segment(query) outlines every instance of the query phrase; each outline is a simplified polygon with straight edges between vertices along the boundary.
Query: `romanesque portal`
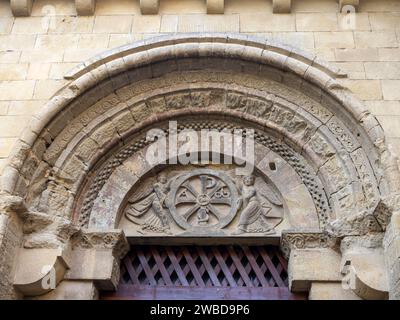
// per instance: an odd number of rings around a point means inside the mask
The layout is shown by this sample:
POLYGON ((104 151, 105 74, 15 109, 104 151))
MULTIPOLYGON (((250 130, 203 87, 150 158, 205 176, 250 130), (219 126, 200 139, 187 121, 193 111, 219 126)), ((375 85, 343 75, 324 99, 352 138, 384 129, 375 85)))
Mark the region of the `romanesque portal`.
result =
POLYGON ((239 35, 189 35, 167 36, 141 42, 109 52, 77 67, 66 76, 72 81, 50 101, 20 141, 18 151, 3 175, 4 204, 24 221, 23 229, 16 222, 15 233, 24 248, 19 257, 33 270, 38 269, 32 253, 54 267, 58 285, 56 290, 42 289, 40 272, 28 274, 21 267, 12 286, 27 297, 56 294, 85 287, 90 293, 90 286, 109 291, 118 288, 121 261, 130 247, 147 244, 160 245, 166 241, 180 245, 189 245, 196 241, 206 244, 276 245, 289 260, 288 286, 292 292, 308 292, 323 282, 333 283, 339 288, 348 266, 354 266, 357 284, 345 293, 348 297, 385 298, 388 294, 387 279, 379 271, 385 269, 383 239, 391 215, 397 208, 398 171, 379 124, 363 105, 334 79, 344 75, 317 58, 273 42, 239 35), (201 143, 205 129, 222 139, 233 135, 242 139, 251 137, 253 157, 218 144, 201 143), (149 162, 148 154, 159 140, 148 134, 157 128, 158 137, 166 137, 165 147, 169 150, 176 136, 176 148, 165 154, 161 152, 149 162), (366 260, 374 262, 367 267, 378 270, 381 278, 372 280, 363 276, 366 260), (230 158, 232 161, 199 161, 204 154, 215 160, 230 158), (313 262, 321 265, 321 272, 316 275, 310 266, 313 262), (250 164, 252 171, 238 176, 245 163, 250 164), (191 144, 178 137, 190 131, 191 144), (175 158, 197 159, 188 163, 175 162, 175 158), (171 121, 177 125, 171 130, 171 121))

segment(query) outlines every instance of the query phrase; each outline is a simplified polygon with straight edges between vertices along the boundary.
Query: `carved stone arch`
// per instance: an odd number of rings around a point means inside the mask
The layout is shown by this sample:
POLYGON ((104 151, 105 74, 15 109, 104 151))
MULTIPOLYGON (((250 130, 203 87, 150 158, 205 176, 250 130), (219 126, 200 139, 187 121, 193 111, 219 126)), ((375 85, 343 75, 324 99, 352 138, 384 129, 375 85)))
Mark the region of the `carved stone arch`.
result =
MULTIPOLYGON (((312 227, 312 237, 297 228, 295 235, 283 232, 282 247, 289 254, 290 248, 303 249, 310 243, 326 247, 347 236, 363 236, 370 233, 383 233, 392 213, 398 209, 397 199, 399 175, 396 159, 389 150, 380 124, 364 105, 335 79, 346 75, 314 56, 270 40, 235 34, 185 34, 153 38, 112 50, 81 64, 65 76, 71 81, 49 101, 22 136, 1 177, 1 189, 4 195, 21 197, 26 204, 24 219, 31 219, 34 226, 25 232, 25 247, 67 247, 72 233, 73 244, 84 249, 96 247, 95 235, 89 242, 83 234, 105 231, 87 229, 93 216, 99 213, 97 204, 107 188, 127 161, 140 155, 150 142, 145 137, 146 130, 155 126, 162 126, 169 120, 182 119, 194 128, 199 119, 205 128, 211 124, 217 128, 228 125, 255 129, 257 146, 278 157, 305 193, 304 197, 312 202, 319 221, 310 218, 308 227, 312 227), (46 219, 45 227, 39 222, 46 219), (49 237, 42 234, 54 234, 49 237)), ((132 187, 142 176, 133 174, 131 178, 125 176, 126 190, 117 206, 119 210, 132 187)), ((106 224, 108 228, 115 228, 117 224, 106 224)), ((115 219, 115 212, 105 218, 115 219)), ((260 158, 256 168, 264 164, 260 158)))

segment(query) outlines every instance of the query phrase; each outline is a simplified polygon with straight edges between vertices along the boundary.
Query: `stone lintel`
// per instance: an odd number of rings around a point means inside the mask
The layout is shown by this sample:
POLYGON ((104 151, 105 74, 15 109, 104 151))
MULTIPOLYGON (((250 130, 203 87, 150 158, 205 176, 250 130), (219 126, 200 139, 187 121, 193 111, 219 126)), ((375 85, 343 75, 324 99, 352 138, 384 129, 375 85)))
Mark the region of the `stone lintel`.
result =
POLYGON ((96 0, 75 0, 75 4, 77 13, 79 16, 89 16, 93 15, 95 10, 96 0))
POLYGON ((224 12, 224 0, 207 0, 207 13, 210 14, 223 14, 224 12))
POLYGON ((30 16, 31 13, 33 0, 10 0, 11 8, 13 15, 17 17, 23 17, 30 16))
POLYGON ((273 0, 273 13, 291 13, 291 0, 273 0))
POLYGON ((141 13, 145 15, 150 14, 158 14, 159 6, 159 0, 140 0, 140 7, 141 13))

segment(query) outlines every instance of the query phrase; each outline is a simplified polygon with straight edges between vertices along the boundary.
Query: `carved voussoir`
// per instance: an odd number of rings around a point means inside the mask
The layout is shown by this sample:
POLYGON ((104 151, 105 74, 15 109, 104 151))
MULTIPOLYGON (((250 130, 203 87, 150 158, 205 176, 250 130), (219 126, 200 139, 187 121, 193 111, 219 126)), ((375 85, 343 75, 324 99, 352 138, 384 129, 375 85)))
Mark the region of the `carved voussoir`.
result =
POLYGON ((30 16, 31 13, 33 0, 10 0, 11 8, 13 15, 17 17, 28 16, 30 16))
POLYGON ((141 13, 144 14, 158 14, 159 6, 159 0, 140 0, 140 5, 141 13))
POLYGON ((400 207, 400 195, 392 195, 380 200, 374 210, 374 215, 381 227, 384 232, 390 222, 391 217, 393 213, 399 211, 400 207))
POLYGON ((223 14, 224 12, 224 0, 207 0, 207 13, 210 14, 223 14))
POLYGON ((75 0, 75 4, 77 13, 79 16, 90 16, 94 14, 96 2, 95 0, 75 0))
POLYGON ((339 8, 342 13, 343 8, 345 10, 346 10, 346 6, 350 6, 355 8, 356 9, 358 8, 359 4, 359 0, 339 0, 339 8))
POLYGON ((273 0, 273 13, 290 13, 291 11, 291 0, 273 0))
POLYGON ((383 229, 374 214, 374 212, 366 211, 358 213, 338 219, 330 223, 327 228, 327 232, 335 237, 342 238, 346 236, 360 236, 365 235, 371 233, 382 232, 383 229))

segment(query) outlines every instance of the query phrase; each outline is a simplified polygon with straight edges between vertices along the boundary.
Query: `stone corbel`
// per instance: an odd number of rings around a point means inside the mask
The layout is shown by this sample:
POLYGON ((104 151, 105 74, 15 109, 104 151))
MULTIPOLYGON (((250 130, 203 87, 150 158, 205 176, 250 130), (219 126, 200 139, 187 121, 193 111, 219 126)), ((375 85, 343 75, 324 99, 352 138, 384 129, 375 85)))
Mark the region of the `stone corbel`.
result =
POLYGON ((273 3, 273 13, 290 13, 291 11, 291 0, 273 0, 272 5, 273 3))
POLYGON ((25 296, 31 297, 45 294, 55 289, 59 283, 63 280, 65 274, 69 266, 68 261, 68 250, 56 249, 36 248, 38 249, 21 249, 18 259, 14 282, 14 287, 25 296))
POLYGON ((340 269, 340 254, 337 250, 336 239, 318 230, 287 230, 282 232, 281 243, 281 248, 284 253, 289 259, 288 274, 289 272, 289 287, 292 292, 309 292, 312 282, 338 282, 341 280, 340 269))
POLYGON ((13 15, 17 17, 30 16, 32 8, 33 0, 10 0, 11 8, 13 15))
POLYGON ((89 16, 93 15, 95 10, 96 0, 75 0, 75 5, 77 13, 80 16, 89 16))
POLYGON ((358 237, 347 237, 342 240, 341 247, 342 255, 341 268, 341 272, 345 278, 347 287, 352 290, 355 294, 363 299, 370 300, 386 300, 389 296, 389 284, 382 245, 383 233, 358 237))
POLYGON ((140 0, 140 5, 141 13, 145 15, 150 14, 158 14, 159 6, 159 0, 140 0))
POLYGON ((210 14, 223 14, 224 12, 224 0, 207 0, 207 13, 210 14))
POLYGON ((99 290, 115 290, 119 282, 120 270, 120 261, 129 250, 129 245, 124 234, 121 230, 113 230, 101 231, 88 229, 82 230, 74 236, 72 240, 71 267, 66 276, 66 280, 72 280, 77 281, 86 280, 93 281, 99 290))
POLYGON ((357 10, 359 5, 359 0, 339 0, 339 9, 341 13, 343 9, 343 8, 347 6, 351 6, 355 8, 355 10, 357 10))

